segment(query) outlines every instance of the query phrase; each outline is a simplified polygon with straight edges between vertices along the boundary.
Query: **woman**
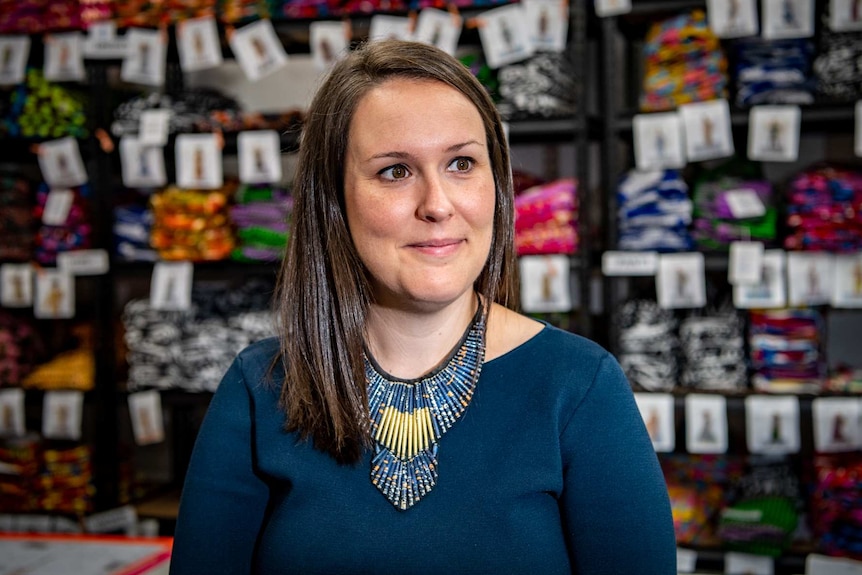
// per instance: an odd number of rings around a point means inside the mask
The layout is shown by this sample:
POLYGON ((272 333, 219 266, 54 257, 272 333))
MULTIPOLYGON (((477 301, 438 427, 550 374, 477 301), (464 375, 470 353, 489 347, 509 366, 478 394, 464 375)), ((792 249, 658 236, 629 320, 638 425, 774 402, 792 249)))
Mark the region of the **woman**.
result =
POLYGON ((400 41, 368 43, 337 64, 315 96, 303 131, 295 190, 293 237, 281 275, 277 299, 281 337, 258 343, 240 354, 218 388, 199 434, 185 484, 175 537, 172 573, 488 573, 675 574, 675 545, 666 487, 629 386, 614 359, 594 343, 511 311, 516 291, 513 246, 513 202, 509 158, 499 116, 484 89, 457 60, 430 46, 400 41))

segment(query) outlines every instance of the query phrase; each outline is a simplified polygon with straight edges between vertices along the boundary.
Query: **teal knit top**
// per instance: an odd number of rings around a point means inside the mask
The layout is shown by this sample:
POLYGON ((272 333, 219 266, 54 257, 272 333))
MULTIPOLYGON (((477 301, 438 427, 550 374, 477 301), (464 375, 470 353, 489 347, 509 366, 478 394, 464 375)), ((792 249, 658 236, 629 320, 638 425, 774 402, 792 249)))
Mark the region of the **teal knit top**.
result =
POLYGON ((616 360, 598 345, 574 334, 546 325, 538 335, 510 352, 485 363, 472 400, 463 415, 439 441, 437 486, 413 507, 400 512, 370 483, 370 452, 356 465, 338 465, 331 457, 284 430, 284 414, 278 407, 281 372, 267 373, 279 346, 274 338, 252 345, 237 357, 215 393, 196 441, 181 500, 171 564, 172 575, 313 574, 486 574, 672 575, 676 573, 675 541, 668 495, 658 462, 630 388, 616 360))

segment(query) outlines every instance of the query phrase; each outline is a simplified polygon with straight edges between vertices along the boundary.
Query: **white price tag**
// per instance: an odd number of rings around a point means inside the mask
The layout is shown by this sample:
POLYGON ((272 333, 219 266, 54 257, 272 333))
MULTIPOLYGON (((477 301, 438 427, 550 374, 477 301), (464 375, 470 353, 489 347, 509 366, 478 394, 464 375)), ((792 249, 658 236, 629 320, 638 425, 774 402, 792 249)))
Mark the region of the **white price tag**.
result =
POLYGON ((681 308, 698 308, 706 305, 706 289, 704 257, 702 253, 677 253, 673 254, 663 254, 659 259, 658 271, 656 275, 656 290, 659 306, 666 309, 681 308))
POLYGON ((151 287, 150 302, 153 309, 181 311, 188 310, 191 306, 191 297, 193 270, 193 263, 186 261, 176 262, 158 262, 154 265, 153 274, 151 278, 151 287))
POLYGON ((855 110, 855 125, 854 150, 856 156, 862 157, 862 100, 856 101, 855 110))
POLYGON ((149 390, 128 395, 128 402, 135 441, 139 445, 146 445, 158 443, 164 441, 164 431, 161 400, 159 392, 155 390, 149 390))
POLYGON ((655 452, 672 452, 675 448, 675 427, 674 398, 671 394, 651 392, 645 393, 639 392, 634 394, 637 406, 642 417, 654 448, 655 452))
POLYGON ((28 263, 20 264, 10 264, 0 264, 0 306, 8 308, 19 308, 32 306, 33 302, 33 273, 34 269, 32 265, 28 263))
POLYGON ((600 17, 614 16, 626 13, 631 12, 632 8, 631 0, 595 0, 595 7, 596 15, 600 17))
POLYGON ((725 554, 725 565, 724 572, 728 574, 763 575, 774 575, 774 563, 772 558, 767 556, 762 556, 736 552, 729 552, 725 554))
POLYGON ((756 285, 761 281, 762 277, 764 246, 761 242, 751 242, 735 241, 730 244, 729 257, 728 282, 732 285, 756 285))
POLYGON ((730 190, 725 193, 726 200, 732 215, 735 219, 742 219, 753 218, 762 216, 766 213, 766 209, 760 198, 754 190, 746 188, 730 190))
POLYGON ((81 436, 81 427, 83 400, 83 392, 77 391, 64 390, 60 391, 47 391, 44 396, 42 424, 42 433, 45 438, 79 440, 81 436))
POLYGON ((602 258, 602 271, 605 276, 654 276, 658 268, 658 252, 653 252, 608 251, 603 253, 602 258))
POLYGON ((815 554, 809 554, 806 558, 806 575, 862 575, 862 562, 845 558, 831 557, 815 554))
POLYGON ((84 57, 92 59, 119 59, 125 57, 127 50, 126 38, 116 35, 116 22, 109 20, 89 24, 87 37, 84 42, 83 49, 84 57))
MULTIPOLYGON (((749 452, 755 454, 781 455, 799 452, 801 443, 800 434, 800 413, 799 398, 794 396, 760 395, 753 395, 745 398, 746 439, 749 452)), ((734 572, 746 572, 742 570, 734 572)))
POLYGON ((59 269, 63 270, 72 275, 81 276, 101 275, 106 273, 110 270, 109 256, 107 251, 102 249, 90 249, 57 253, 57 265, 59 269))
POLYGON ((140 146, 163 146, 167 143, 168 139, 171 111, 166 109, 144 110, 140 116, 139 131, 138 142, 140 146))
POLYGON ((25 434, 25 421, 24 423, 25 404, 24 391, 20 388, 12 388, 8 389, 0 389, 0 437, 21 436, 25 434))
POLYGON ((677 572, 681 574, 684 573, 694 573, 696 567, 697 557, 697 553, 693 550, 681 548, 677 548, 677 572))
POLYGON ((494 69, 509 64, 521 61, 532 55, 535 50, 531 40, 526 11, 521 4, 510 4, 486 11, 478 15, 483 24, 479 28, 480 40, 489 66, 494 69))
POLYGON ((47 225, 61 226, 65 223, 67 219, 74 201, 74 193, 70 190, 53 190, 48 193, 42 216, 42 222, 47 225))

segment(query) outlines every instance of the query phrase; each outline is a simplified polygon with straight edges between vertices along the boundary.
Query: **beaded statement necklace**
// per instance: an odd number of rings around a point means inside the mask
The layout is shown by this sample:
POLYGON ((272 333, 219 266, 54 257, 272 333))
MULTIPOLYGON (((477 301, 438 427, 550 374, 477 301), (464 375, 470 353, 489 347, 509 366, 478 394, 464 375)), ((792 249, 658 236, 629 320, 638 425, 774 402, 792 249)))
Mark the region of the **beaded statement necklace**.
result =
POLYGON ((437 481, 437 461, 438 441, 460 417, 471 401, 484 359, 485 347, 485 317, 481 305, 459 344, 440 367, 419 379, 403 380, 387 375, 366 351, 365 368, 368 391, 369 410, 375 449, 371 465, 371 481, 398 510, 407 510, 432 490, 437 481))

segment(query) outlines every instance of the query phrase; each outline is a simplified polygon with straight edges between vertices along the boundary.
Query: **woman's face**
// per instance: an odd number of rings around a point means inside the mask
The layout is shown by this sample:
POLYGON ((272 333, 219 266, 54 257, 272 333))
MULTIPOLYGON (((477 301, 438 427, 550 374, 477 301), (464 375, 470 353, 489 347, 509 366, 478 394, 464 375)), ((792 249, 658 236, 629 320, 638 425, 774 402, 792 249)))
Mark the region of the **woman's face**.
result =
POLYGON ((351 235, 360 257, 370 273, 376 301, 382 305, 404 305, 436 308, 471 293, 473 284, 486 263, 492 239, 495 201, 495 188, 483 122, 477 109, 462 93, 441 82, 426 80, 392 79, 374 88, 359 101, 349 129, 344 178, 346 214, 351 235))

